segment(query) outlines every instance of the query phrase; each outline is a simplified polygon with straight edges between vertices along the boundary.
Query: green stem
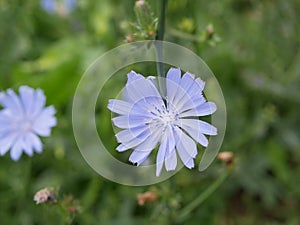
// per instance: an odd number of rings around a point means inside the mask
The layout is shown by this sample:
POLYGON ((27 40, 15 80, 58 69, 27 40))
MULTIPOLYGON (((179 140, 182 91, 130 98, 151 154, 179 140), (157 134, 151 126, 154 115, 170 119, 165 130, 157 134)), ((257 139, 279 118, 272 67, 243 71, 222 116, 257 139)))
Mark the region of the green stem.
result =
POLYGON ((70 218, 70 214, 62 204, 62 202, 59 198, 56 204, 58 207, 60 211, 61 215, 61 225, 67 225, 71 224, 70 218))
MULTIPOLYGON (((160 12, 158 23, 158 28, 156 38, 156 40, 161 41, 163 41, 165 29, 165 15, 167 4, 167 0, 158 0, 159 4, 160 12)), ((160 77, 164 77, 164 66, 162 62, 159 62, 163 59, 163 55, 162 42, 158 42, 157 44, 156 42, 157 56, 157 70, 158 74, 160 77)))
POLYGON ((160 6, 160 14, 158 22, 158 29, 157 33, 156 40, 163 40, 164 36, 165 26, 165 15, 167 4, 167 0, 159 0, 160 6))
POLYGON ((187 217, 194 209, 200 205, 215 192, 220 185, 224 182, 231 172, 232 169, 228 168, 227 168, 225 172, 213 183, 203 192, 196 198, 179 212, 179 214, 175 221, 177 223, 183 222, 187 217))

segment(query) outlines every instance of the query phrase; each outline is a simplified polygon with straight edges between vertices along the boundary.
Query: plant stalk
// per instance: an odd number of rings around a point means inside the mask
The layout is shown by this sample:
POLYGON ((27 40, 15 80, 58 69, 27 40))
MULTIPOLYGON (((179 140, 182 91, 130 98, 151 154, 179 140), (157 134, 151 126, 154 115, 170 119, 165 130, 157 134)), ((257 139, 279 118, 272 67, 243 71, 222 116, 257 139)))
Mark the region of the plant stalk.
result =
POLYGON ((177 225, 177 223, 179 223, 183 222, 192 211, 200 205, 214 193, 218 188, 226 179, 230 174, 232 169, 231 168, 227 168, 225 172, 203 192, 196 198, 190 203, 182 209, 175 221, 177 225))
POLYGON ((157 72, 160 77, 165 77, 164 74, 164 66, 162 62, 161 62, 163 58, 163 49, 162 42, 164 38, 165 26, 165 16, 167 5, 167 0, 158 0, 159 3, 160 13, 158 20, 158 26, 156 38, 157 41, 155 45, 156 46, 157 58, 157 72))

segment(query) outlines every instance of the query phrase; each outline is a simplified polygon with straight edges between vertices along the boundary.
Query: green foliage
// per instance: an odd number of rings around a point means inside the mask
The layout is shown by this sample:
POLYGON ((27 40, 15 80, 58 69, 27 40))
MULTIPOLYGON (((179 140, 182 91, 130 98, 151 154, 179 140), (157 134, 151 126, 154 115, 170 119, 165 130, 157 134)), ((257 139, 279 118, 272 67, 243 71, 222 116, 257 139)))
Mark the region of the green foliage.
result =
MULTIPOLYGON (((70 14, 50 13, 44 11, 38 0, 0 0, 0 91, 9 87, 16 88, 23 84, 44 89, 47 96, 47 104, 54 104, 57 110, 58 124, 50 138, 44 139, 44 152, 31 158, 24 155, 19 162, 13 162, 7 154, 0 158, 0 212, 1 224, 61 224, 63 214, 53 205, 36 205, 33 201, 34 193, 44 187, 56 187, 62 196, 72 195, 79 203, 81 211, 74 218, 72 224, 160 224, 165 225, 174 223, 181 210, 210 186, 224 171, 223 165, 216 160, 206 172, 200 173, 195 169, 191 170, 184 169, 167 181, 148 187, 127 187, 110 182, 99 176, 89 167, 80 154, 73 137, 71 121, 71 105, 74 92, 81 76, 90 63, 104 52, 123 43, 127 34, 126 24, 133 21, 147 34, 138 38, 149 38, 149 32, 156 29, 155 15, 159 14, 158 4, 152 0, 148 2, 154 14, 143 16, 143 12, 137 9, 133 0, 93 1, 78 0, 76 7, 70 14), (159 195, 158 201, 141 206, 137 205, 136 194, 155 189, 159 195)), ((191 211, 183 224, 249 225, 256 224, 283 225, 299 225, 300 173, 300 119, 299 115, 300 91, 300 2, 296 0, 285 1, 277 0, 271 1, 243 0, 203 1, 169 0, 166 18, 165 40, 180 44, 192 50, 203 58, 215 74, 223 90, 226 101, 228 117, 227 131, 222 150, 234 152, 236 159, 232 174, 203 204, 191 211)), ((117 147, 106 106, 97 104, 97 121, 100 135, 115 156, 122 157, 112 150, 117 147)), ((125 74, 118 73, 106 86, 100 95, 106 99, 113 98, 126 81, 125 74)), ((156 75, 155 66, 139 64, 132 67, 156 75)))

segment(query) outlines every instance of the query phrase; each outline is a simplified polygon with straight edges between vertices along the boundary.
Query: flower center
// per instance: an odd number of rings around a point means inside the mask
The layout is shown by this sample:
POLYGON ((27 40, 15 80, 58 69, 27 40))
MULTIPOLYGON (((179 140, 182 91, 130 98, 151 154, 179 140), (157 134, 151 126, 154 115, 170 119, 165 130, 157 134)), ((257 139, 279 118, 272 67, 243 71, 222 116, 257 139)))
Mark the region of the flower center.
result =
POLYGON ((147 125, 149 129, 153 132, 161 131, 164 132, 168 126, 173 126, 177 124, 177 123, 180 119, 179 114, 174 106, 167 101, 165 102, 158 98, 156 102, 152 99, 149 100, 145 102, 149 105, 147 107, 149 111, 148 112, 152 115, 151 118, 150 118, 145 121, 145 125, 147 125))
POLYGON ((173 106, 167 102, 166 104, 162 105, 159 107, 154 106, 155 111, 154 109, 151 113, 156 116, 156 118, 152 120, 152 124, 156 124, 156 126, 161 126, 165 127, 169 125, 173 125, 179 118, 179 116, 174 106, 173 106))
POLYGON ((30 121, 20 121, 18 125, 18 130, 23 133, 31 131, 32 127, 32 125, 30 121))
POLYGON ((170 125, 171 125, 178 119, 176 114, 172 112, 166 112, 163 114, 161 114, 159 118, 160 118, 160 121, 165 125, 163 126, 170 125))
POLYGON ((151 125, 149 127, 153 132, 157 132, 158 129, 162 129, 162 132, 166 132, 165 131, 168 126, 173 126, 178 119, 179 121, 179 117, 177 113, 173 111, 169 111, 164 109, 163 111, 155 112, 156 118, 152 119, 153 120, 149 123, 147 124, 151 125))
POLYGON ((32 122, 30 120, 24 118, 16 120, 14 126, 15 130, 21 133, 26 133, 31 131, 32 127, 32 122))

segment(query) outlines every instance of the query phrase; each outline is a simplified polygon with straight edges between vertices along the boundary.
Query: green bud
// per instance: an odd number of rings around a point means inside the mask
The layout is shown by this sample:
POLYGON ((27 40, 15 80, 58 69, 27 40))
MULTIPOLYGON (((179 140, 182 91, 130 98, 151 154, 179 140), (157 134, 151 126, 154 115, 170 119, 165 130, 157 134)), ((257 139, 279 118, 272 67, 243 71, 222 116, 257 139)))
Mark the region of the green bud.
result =
POLYGON ((148 27, 152 25, 153 21, 153 14, 151 10, 150 6, 146 1, 142 0, 137 0, 135 4, 134 9, 137 19, 139 25, 141 29, 146 30, 147 30, 148 27))

